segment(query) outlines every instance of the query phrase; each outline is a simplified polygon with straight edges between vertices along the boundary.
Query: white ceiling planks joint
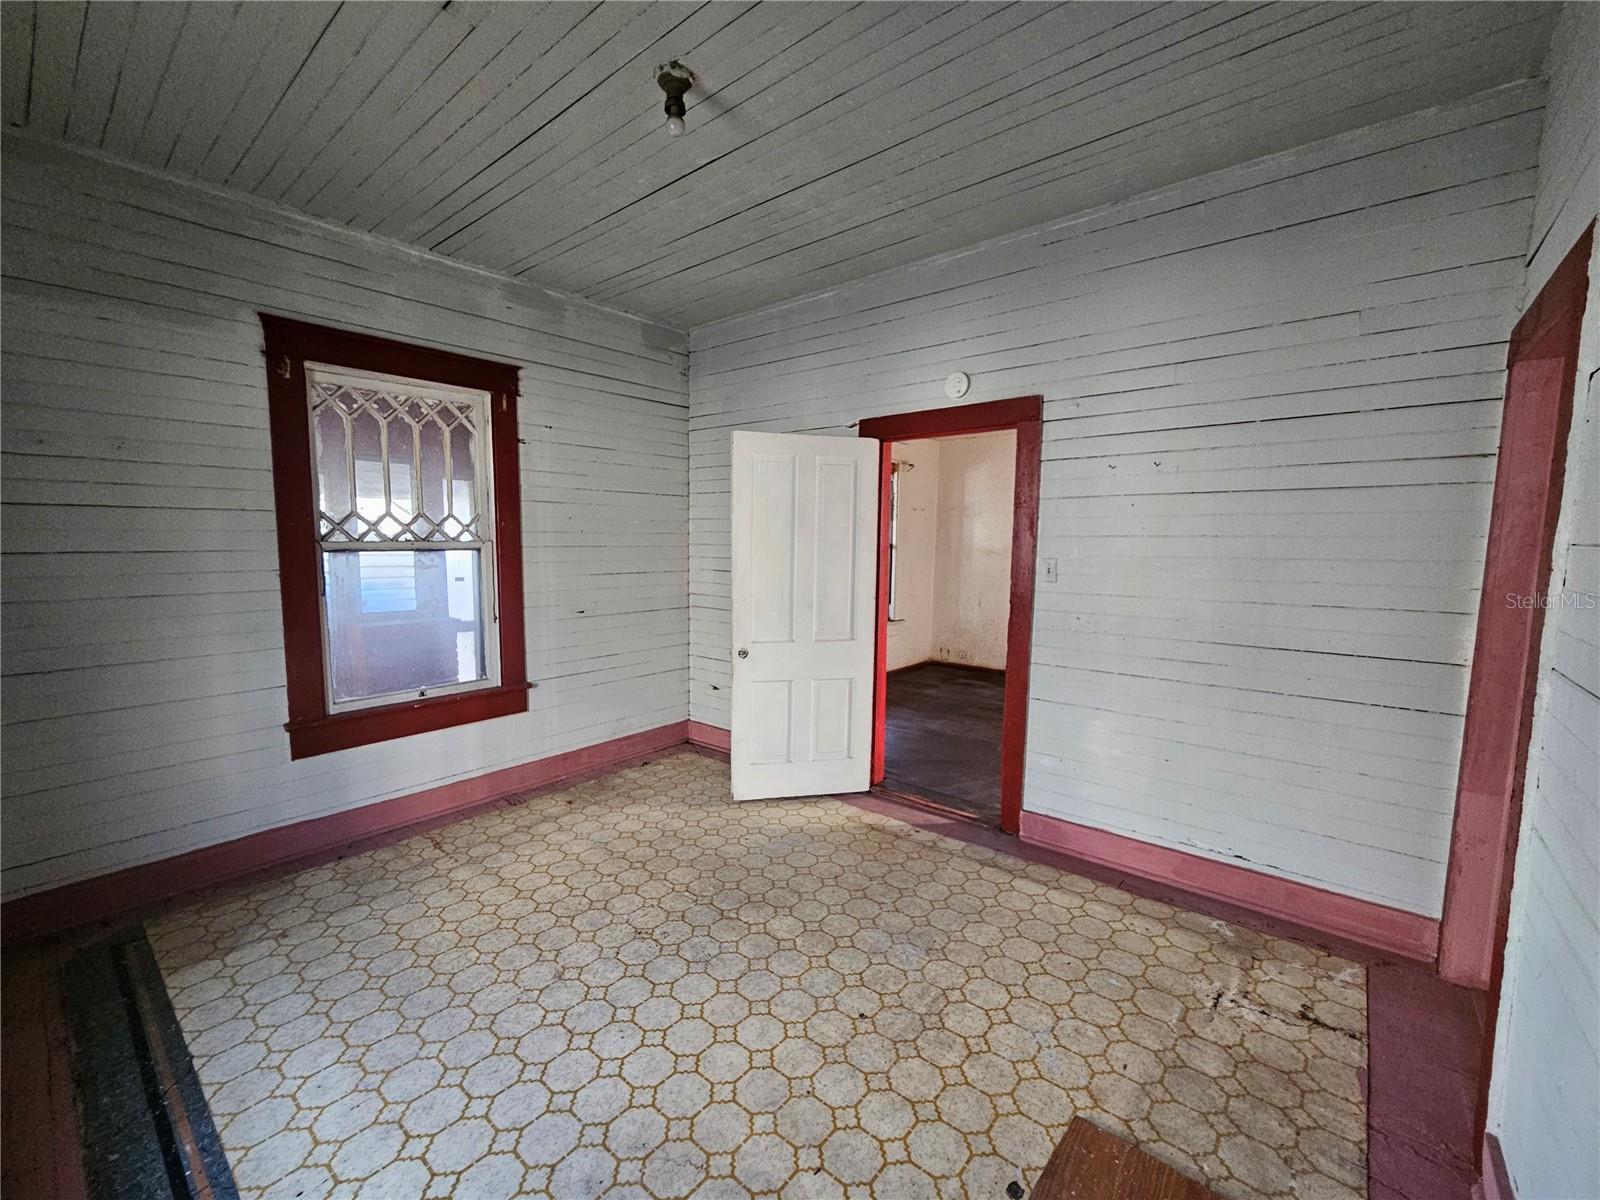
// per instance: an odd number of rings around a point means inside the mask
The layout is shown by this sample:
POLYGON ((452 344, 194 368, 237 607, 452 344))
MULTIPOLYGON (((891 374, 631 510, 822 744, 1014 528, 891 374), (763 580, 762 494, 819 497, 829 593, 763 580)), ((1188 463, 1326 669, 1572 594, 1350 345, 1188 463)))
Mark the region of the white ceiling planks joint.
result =
POLYGON ((474 0, 416 3, 53 2, 0 4, 4 125, 225 187, 687 329, 1541 72, 1557 5, 1540 3, 1078 4, 986 3, 491 3, 474 0), (684 138, 667 136, 652 67, 677 56, 698 72, 684 138))

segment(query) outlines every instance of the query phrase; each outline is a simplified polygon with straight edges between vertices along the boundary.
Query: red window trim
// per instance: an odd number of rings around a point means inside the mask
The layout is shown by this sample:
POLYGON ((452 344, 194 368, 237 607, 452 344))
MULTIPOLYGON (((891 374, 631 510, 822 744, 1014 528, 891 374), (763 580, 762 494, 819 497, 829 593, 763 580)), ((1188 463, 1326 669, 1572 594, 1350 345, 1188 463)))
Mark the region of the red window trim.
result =
POLYGON ((518 371, 514 366, 261 313, 268 378, 269 413, 285 648, 291 758, 298 759, 528 710, 520 530, 520 489, 517 429, 518 371), (491 394, 490 438, 492 455, 501 681, 493 688, 335 714, 327 712, 320 598, 321 587, 304 364, 308 361, 471 388, 491 394))

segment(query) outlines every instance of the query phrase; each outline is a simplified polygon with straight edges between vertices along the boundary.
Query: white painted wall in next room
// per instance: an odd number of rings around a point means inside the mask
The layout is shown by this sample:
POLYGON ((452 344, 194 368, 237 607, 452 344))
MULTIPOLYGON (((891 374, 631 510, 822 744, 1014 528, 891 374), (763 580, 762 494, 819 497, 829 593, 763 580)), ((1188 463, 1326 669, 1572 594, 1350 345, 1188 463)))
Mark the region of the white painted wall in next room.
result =
POLYGON ((899 509, 896 525, 896 577, 894 614, 887 628, 887 669, 892 671, 927 661, 932 657, 934 626, 935 561, 937 549, 940 441, 928 439, 893 444, 892 454, 896 467, 899 509))
POLYGON ((1004 670, 1009 610, 1011 541, 1014 500, 1015 433, 1008 430, 970 436, 915 440, 893 444, 899 499, 895 555, 896 571, 894 616, 888 627, 888 669, 892 671, 925 662, 943 662, 1004 670))
POLYGON ((1009 609, 1016 442, 1015 432, 1008 430, 972 436, 940 439, 938 527, 934 582, 933 630, 930 656, 934 661, 1003 670, 1005 666, 1009 609))

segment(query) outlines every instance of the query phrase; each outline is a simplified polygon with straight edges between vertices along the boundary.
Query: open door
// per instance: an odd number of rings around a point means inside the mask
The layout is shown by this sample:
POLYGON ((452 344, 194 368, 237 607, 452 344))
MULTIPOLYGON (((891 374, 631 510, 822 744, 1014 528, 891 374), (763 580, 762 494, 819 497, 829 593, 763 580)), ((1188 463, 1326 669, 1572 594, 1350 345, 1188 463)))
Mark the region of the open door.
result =
POLYGON ((732 790, 736 800, 866 791, 870 785, 875 654, 874 596, 878 529, 878 442, 859 438, 736 432, 732 433, 732 697, 731 746, 732 790))

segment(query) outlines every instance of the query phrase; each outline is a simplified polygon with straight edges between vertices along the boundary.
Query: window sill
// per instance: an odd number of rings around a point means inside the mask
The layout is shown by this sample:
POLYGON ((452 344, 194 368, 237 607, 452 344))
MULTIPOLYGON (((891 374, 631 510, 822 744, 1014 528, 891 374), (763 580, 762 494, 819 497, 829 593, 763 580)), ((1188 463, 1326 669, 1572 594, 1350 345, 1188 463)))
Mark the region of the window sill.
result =
POLYGON ((289 722, 284 725, 289 734, 291 759, 299 759, 527 711, 530 683, 518 683, 480 690, 289 722))

